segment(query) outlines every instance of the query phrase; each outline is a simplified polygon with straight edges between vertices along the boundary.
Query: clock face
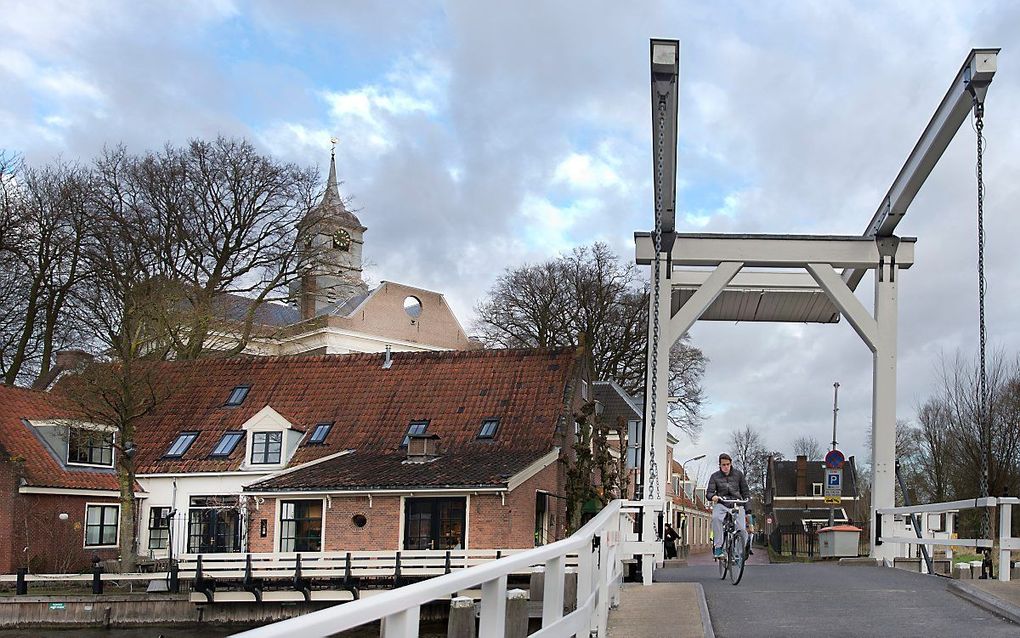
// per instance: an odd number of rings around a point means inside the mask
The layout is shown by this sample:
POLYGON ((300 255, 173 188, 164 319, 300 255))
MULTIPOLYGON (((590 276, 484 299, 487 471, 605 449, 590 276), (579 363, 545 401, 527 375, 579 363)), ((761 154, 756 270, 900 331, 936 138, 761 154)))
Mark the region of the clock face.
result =
POLYGON ((348 232, 342 229, 333 232, 332 239, 333 247, 345 251, 349 250, 351 243, 351 238, 348 232))

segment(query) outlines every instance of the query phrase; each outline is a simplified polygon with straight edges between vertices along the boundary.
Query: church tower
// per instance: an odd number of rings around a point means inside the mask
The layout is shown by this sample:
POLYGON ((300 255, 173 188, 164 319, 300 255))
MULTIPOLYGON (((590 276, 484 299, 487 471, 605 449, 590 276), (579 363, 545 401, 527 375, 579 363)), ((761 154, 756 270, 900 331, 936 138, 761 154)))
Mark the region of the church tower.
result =
POLYGON ((323 313, 357 295, 367 293, 368 289, 363 279, 362 264, 363 234, 367 230, 354 214, 347 210, 339 193, 336 174, 334 139, 327 185, 321 200, 298 225, 298 237, 301 261, 304 266, 303 275, 289 285, 291 298, 297 302, 303 321, 323 313))

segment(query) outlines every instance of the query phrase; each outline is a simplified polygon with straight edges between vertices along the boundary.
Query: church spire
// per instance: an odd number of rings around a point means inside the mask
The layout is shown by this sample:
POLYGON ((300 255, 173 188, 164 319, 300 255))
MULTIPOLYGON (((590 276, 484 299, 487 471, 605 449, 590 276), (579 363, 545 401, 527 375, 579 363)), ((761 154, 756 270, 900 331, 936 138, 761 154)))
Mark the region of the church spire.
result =
POLYGON ((326 189, 323 196, 322 205, 331 204, 338 204, 343 209, 343 205, 339 193, 336 174, 335 157, 335 150, 338 139, 335 137, 331 137, 331 159, 329 172, 326 189))

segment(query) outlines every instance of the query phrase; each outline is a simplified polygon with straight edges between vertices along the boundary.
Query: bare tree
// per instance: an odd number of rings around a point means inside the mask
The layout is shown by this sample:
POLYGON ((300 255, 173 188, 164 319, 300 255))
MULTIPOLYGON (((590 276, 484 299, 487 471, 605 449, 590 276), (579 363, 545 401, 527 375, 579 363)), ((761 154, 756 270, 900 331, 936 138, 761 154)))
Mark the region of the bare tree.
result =
POLYGON ((794 440, 794 456, 804 455, 810 460, 823 458, 822 447, 818 439, 812 436, 801 436, 794 440))
POLYGON ((16 184, 11 180, 1 184, 0 218, 16 217, 15 242, 7 250, 12 258, 6 259, 0 298, 4 315, 0 322, 0 367, 3 373, 3 382, 9 385, 47 374, 54 350, 74 339, 76 323, 67 310, 71 292, 82 280, 81 248, 89 226, 84 204, 89 179, 86 171, 79 167, 58 163, 41 169, 23 168, 16 184))
POLYGON ((752 426, 748 424, 730 433, 729 448, 734 465, 743 472, 747 481, 749 488, 753 494, 759 496, 763 493, 769 453, 759 432, 752 426))
MULTIPOLYGON (((478 319, 475 326, 481 340, 491 347, 527 347, 578 346, 582 334, 585 347, 591 352, 595 378, 615 380, 630 394, 644 394, 648 316, 648 286, 640 283, 635 265, 623 263, 605 244, 597 243, 544 263, 528 265, 506 271, 476 308, 478 319)), ((671 373, 667 389, 675 399, 671 404, 670 423, 695 439, 702 428, 704 398, 701 383, 707 360, 686 336, 670 350, 671 373)))

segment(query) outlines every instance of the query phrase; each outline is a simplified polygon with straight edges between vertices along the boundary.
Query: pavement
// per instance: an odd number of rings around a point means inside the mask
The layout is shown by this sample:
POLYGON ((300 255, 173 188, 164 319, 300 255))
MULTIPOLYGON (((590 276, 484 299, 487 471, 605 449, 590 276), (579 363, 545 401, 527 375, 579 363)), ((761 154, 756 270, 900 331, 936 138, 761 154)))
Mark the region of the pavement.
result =
MULTIPOLYGON (((956 581, 890 568, 841 567, 835 563, 767 564, 767 558, 756 553, 748 563, 742 582, 737 586, 721 579, 711 557, 691 556, 687 568, 662 569, 656 572, 656 582, 700 584, 703 589, 710 617, 704 628, 720 638, 762 636, 817 638, 820 633, 829 637, 919 635, 929 637, 979 635, 983 637, 1020 636, 1020 625, 1003 618, 1002 607, 993 611, 973 604, 955 589, 962 583, 988 599, 1008 601, 1020 594, 1013 584, 1004 589, 994 581, 956 581)), ((693 606, 696 601, 688 598, 674 606, 693 606)))
POLYGON ((1013 580, 1006 582, 990 579, 984 580, 977 579, 973 580, 955 580, 949 581, 949 588, 951 592, 989 611, 1020 625, 1020 580, 1013 580))
POLYGON ((647 586, 637 583, 626 583, 621 594, 620 606, 610 611, 608 627, 608 638, 714 638, 708 618, 701 585, 697 583, 683 582, 657 583, 647 586))

